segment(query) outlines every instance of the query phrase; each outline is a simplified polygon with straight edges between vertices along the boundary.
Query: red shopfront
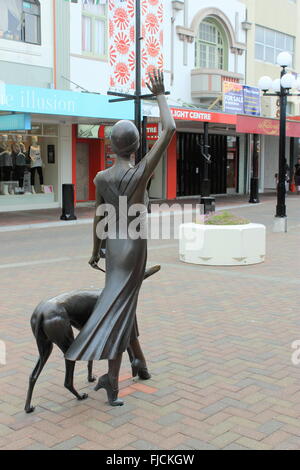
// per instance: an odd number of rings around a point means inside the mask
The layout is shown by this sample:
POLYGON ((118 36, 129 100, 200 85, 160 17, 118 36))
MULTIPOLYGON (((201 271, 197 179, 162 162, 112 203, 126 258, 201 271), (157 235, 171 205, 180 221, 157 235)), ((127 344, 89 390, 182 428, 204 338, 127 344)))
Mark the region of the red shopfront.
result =
POLYGON ((176 123, 177 131, 168 149, 167 160, 167 199, 173 199, 177 197, 199 195, 204 173, 204 159, 200 152, 203 145, 204 123, 209 123, 209 152, 211 156, 211 164, 209 168, 211 184, 211 192, 215 194, 222 194, 228 192, 238 192, 239 154, 239 139, 236 135, 235 128, 237 120, 236 115, 191 109, 177 108, 172 107, 171 111, 176 123))
MULTIPOLYGON (((208 122, 210 130, 209 139, 209 152, 212 156, 212 161, 210 178, 212 185, 211 190, 212 194, 237 192, 238 188, 240 159, 246 159, 248 144, 245 144, 244 151, 240 151, 240 136, 245 136, 245 141, 248 142, 246 137, 250 135, 265 136, 265 139, 275 138, 279 136, 279 120, 275 119, 242 115, 235 115, 190 109, 176 108, 170 108, 176 123, 177 131, 168 149, 167 160, 167 199, 173 199, 181 196, 198 195, 203 167, 199 150, 203 133, 203 122, 208 122), (184 188, 188 188, 188 192, 182 193, 184 188)), ((300 137, 300 117, 296 117, 287 121, 287 138, 291 138, 290 147, 290 159, 286 159, 292 168, 298 155, 293 148, 300 148, 298 144, 300 137)), ((265 183, 269 171, 268 179, 274 179, 274 175, 278 168, 278 146, 272 144, 272 148, 276 147, 275 155, 273 149, 269 155, 269 146, 265 144, 264 167, 265 183)), ((252 162, 248 172, 252 174, 252 162)), ((244 180, 244 187, 248 186, 244 180)))
MULTIPOLYGON (((111 147, 110 136, 112 127, 114 123, 110 125, 73 125, 72 130, 72 180, 75 190, 75 202, 87 202, 95 200, 95 186, 93 181, 97 172, 101 171, 110 167, 114 164, 115 156, 111 147)), ((147 126, 147 150, 150 150, 158 138, 158 123, 149 123, 147 126)))
POLYGON ((95 186, 93 182, 94 178, 97 173, 105 168, 104 137, 104 126, 83 126, 73 125, 72 130, 72 180, 75 190, 75 201, 80 202, 95 201, 95 186), (79 134, 79 129, 82 130, 79 134))
MULTIPOLYGON (((278 173, 279 161, 279 143, 280 123, 277 119, 239 115, 237 118, 237 132, 255 136, 258 143, 259 152, 251 154, 251 162, 250 175, 255 178, 259 178, 260 182, 260 191, 276 190, 276 185, 275 174, 278 173)), ((290 177, 292 177, 293 169, 299 155, 300 127, 297 117, 293 118, 290 117, 286 124, 286 162, 290 169, 290 177)), ((251 149, 253 149, 254 138, 249 141, 252 143, 251 149)))

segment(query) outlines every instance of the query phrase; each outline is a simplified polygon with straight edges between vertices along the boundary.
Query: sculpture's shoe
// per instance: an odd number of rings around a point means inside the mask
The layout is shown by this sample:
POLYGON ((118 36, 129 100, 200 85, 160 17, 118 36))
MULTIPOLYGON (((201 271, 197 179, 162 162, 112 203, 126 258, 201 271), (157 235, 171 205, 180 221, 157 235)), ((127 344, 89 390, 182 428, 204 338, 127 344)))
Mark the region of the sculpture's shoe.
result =
POLYGON ((102 388, 106 389, 109 404, 112 406, 121 406, 124 404, 123 400, 119 399, 118 398, 118 394, 119 390, 117 389, 113 389, 109 379, 108 374, 106 374, 101 377, 100 377, 96 386, 93 390, 97 391, 102 388))
POLYGON ((138 375, 141 380, 149 380, 151 377, 151 375, 148 370, 145 363, 138 359, 134 359, 131 364, 132 370, 132 376, 135 377, 138 375))

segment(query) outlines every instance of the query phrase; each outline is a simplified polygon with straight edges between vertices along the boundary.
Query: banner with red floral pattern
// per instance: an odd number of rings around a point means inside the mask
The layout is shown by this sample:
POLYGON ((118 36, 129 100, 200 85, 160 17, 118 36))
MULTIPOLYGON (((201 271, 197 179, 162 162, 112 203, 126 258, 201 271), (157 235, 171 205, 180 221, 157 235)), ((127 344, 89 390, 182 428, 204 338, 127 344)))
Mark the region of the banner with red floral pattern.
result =
MULTIPOLYGON (((109 0, 109 49, 110 71, 110 90, 133 94, 136 88, 135 83, 136 62, 135 51, 135 0, 109 0)), ((141 29, 142 33, 141 50, 142 80, 142 93, 148 93, 146 83, 149 79, 149 73, 155 68, 163 69, 163 0, 141 0, 141 29)))

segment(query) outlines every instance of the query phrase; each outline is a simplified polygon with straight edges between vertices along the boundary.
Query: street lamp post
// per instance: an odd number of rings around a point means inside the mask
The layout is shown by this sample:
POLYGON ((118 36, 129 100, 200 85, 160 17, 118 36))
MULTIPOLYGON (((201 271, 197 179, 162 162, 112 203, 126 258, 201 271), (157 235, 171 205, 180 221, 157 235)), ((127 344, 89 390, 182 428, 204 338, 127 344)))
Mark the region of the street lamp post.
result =
POLYGON ((300 82, 298 78, 297 81, 292 74, 287 72, 287 68, 292 64, 292 56, 287 52, 281 52, 277 58, 277 63, 282 67, 280 79, 273 80, 269 77, 265 76, 259 80, 259 87, 263 92, 265 96, 275 96, 279 97, 280 103, 280 110, 279 155, 278 173, 277 196, 277 201, 274 230, 278 232, 287 231, 287 217, 285 200, 286 194, 286 189, 285 185, 286 181, 286 128, 287 106, 287 96, 300 96, 290 92, 291 89, 296 88, 300 89, 300 82), (274 93, 268 93, 269 89, 272 89, 274 93))

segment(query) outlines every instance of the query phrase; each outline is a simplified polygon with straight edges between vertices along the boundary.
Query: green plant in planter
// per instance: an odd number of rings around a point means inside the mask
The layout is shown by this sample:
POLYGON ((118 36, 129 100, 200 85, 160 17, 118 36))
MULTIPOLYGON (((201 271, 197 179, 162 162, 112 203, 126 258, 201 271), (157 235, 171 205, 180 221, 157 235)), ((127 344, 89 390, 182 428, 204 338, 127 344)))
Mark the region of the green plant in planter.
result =
POLYGON ((221 213, 216 215, 210 215, 206 217, 205 216, 204 224, 207 225, 245 225, 250 223, 250 221, 244 218, 235 215, 227 211, 225 211, 221 213))

